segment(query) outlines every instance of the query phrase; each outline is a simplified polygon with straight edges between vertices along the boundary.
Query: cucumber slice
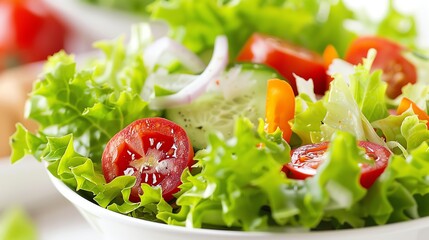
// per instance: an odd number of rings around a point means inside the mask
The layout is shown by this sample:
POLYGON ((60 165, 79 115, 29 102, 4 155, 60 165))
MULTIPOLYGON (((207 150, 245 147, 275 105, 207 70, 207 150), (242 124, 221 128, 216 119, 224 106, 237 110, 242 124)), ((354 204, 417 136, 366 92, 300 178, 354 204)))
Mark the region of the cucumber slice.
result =
POLYGON ((250 119, 256 125, 259 119, 265 117, 265 107, 267 84, 267 80, 273 78, 279 78, 279 75, 272 69, 263 65, 257 64, 241 64, 233 67, 220 78, 222 82, 228 75, 228 73, 234 72, 235 79, 228 79, 240 84, 241 93, 234 90, 234 98, 225 98, 224 92, 220 91, 209 91, 188 105, 174 108, 166 109, 166 118, 170 119, 183 127, 191 140, 194 148, 201 149, 207 147, 207 140, 206 136, 208 132, 217 131, 224 135, 225 139, 230 139, 233 135, 233 131, 235 120, 238 116, 244 116, 250 119))

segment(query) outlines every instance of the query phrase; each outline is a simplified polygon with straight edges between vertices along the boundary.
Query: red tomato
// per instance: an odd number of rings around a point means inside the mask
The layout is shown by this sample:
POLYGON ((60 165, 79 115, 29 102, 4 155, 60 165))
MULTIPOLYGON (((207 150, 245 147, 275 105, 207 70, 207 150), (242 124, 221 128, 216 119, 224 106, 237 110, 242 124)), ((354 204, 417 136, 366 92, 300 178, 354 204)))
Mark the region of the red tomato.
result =
MULTIPOLYGON (((315 175, 319 166, 324 159, 324 155, 328 148, 329 142, 323 142, 321 143, 306 145, 299 147, 291 151, 291 162, 287 164, 282 168, 289 178, 298 179, 303 179, 315 175)), ((365 149, 367 158, 374 160, 374 164, 360 164, 361 172, 360 182, 363 187, 370 188, 376 180, 383 172, 387 166, 389 158, 391 154, 389 150, 377 144, 364 141, 359 141, 358 145, 365 149)))
POLYGON ((37 61, 44 60, 49 56, 64 48, 66 37, 66 29, 62 22, 39 0, 2 0, 0 3, 0 70, 26 63, 37 61))
POLYGON ((293 73, 305 79, 313 78, 314 86, 314 90, 316 94, 323 95, 327 89, 327 81, 328 77, 326 73, 326 69, 324 65, 324 59, 318 54, 309 50, 286 41, 273 37, 257 33, 254 33, 248 40, 239 54, 237 60, 240 61, 249 61, 257 63, 262 63, 270 66, 277 70, 280 74, 288 80, 296 95, 297 91, 296 82, 293 73))
POLYGON ((152 186, 161 186, 163 196, 167 201, 173 199, 172 195, 178 191, 178 187, 181 183, 181 175, 183 171, 193 163, 193 159, 194 153, 189 139, 184 130, 178 125, 164 118, 146 118, 137 120, 116 134, 108 143, 103 153, 102 160, 102 166, 104 177, 108 183, 118 176, 125 175, 132 175, 136 177, 136 183, 131 192, 130 200, 134 202, 140 202, 139 195, 143 194, 140 185, 146 183, 152 186))
POLYGON ((402 90, 402 87, 409 83, 414 84, 417 79, 417 72, 416 67, 405 58, 404 58, 403 53, 407 49, 400 45, 387 39, 373 36, 364 36, 356 39, 352 42, 347 51, 345 56, 345 60, 353 64, 358 64, 362 62, 362 59, 366 57, 369 49, 373 48, 377 50, 377 54, 372 67, 373 70, 378 69, 383 70, 382 78, 388 85, 386 93, 390 98, 394 98, 401 94, 402 90))

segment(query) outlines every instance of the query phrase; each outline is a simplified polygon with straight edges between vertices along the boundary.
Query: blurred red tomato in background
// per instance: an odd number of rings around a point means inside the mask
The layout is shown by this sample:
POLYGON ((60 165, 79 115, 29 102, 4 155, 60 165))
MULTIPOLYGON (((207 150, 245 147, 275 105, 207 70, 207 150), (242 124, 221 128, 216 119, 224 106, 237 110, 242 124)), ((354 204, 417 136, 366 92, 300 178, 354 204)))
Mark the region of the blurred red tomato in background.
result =
POLYGON ((57 16, 40 0, 0 0, 0 71, 12 67, 27 63, 46 59, 47 57, 64 48, 67 34, 67 29, 57 16))

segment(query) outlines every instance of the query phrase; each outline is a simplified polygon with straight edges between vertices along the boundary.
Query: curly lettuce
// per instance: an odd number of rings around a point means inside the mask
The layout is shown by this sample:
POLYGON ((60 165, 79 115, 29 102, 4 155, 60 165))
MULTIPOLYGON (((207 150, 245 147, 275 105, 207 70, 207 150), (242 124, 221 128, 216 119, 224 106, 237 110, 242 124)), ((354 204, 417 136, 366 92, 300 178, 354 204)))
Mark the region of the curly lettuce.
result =
POLYGON ((148 108, 148 103, 141 99, 140 92, 147 75, 140 51, 129 51, 120 37, 117 41, 96 43, 107 57, 97 62, 93 63, 92 67, 81 70, 77 68, 75 58, 61 51, 48 59, 41 79, 35 82, 27 103, 26 117, 37 121, 39 125, 39 132, 35 135, 28 134, 22 127, 18 127, 18 131, 11 139, 13 151, 12 156, 12 162, 20 159, 27 153, 36 153, 37 157, 43 152, 47 142, 47 136, 62 136, 73 133, 77 152, 92 159, 96 162, 100 162, 103 147, 111 137, 134 120, 146 116, 160 115, 148 108))
POLYGON ((359 162, 364 161, 362 150, 357 146, 355 137, 350 133, 337 131, 332 137, 325 161, 321 163, 317 173, 314 177, 303 180, 288 179, 281 171, 282 166, 290 160, 288 145, 281 139, 279 131, 271 135, 264 132, 261 124, 257 130, 247 119, 238 119, 234 138, 227 140, 216 134, 210 135, 208 148, 197 153, 201 173, 193 174, 186 172, 183 176, 182 190, 176 202, 180 211, 158 213, 158 217, 169 224, 198 228, 199 227, 241 229, 249 231, 275 229, 281 226, 312 229, 362 227, 401 221, 427 216, 427 212, 419 209, 418 202, 427 197, 429 183, 427 179, 429 168, 421 167, 429 164, 428 158, 429 151, 428 144, 424 143, 412 151, 408 157, 396 156, 392 158, 386 170, 370 189, 365 189, 359 184, 360 173, 359 162))

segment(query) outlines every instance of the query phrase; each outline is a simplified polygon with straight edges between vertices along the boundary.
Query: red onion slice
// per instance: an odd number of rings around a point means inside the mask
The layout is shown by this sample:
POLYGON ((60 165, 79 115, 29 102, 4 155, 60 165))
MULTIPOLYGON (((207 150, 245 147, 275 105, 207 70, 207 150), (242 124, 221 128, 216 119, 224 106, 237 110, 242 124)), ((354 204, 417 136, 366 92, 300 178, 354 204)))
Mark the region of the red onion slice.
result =
POLYGON ((170 38, 166 37, 162 37, 150 45, 146 48, 143 56, 145 64, 148 69, 153 70, 163 55, 166 53, 172 54, 174 56, 186 67, 193 72, 198 73, 202 71, 205 67, 204 62, 195 54, 179 43, 170 38))
POLYGON ((206 90, 211 81, 220 76, 224 71, 227 65, 228 61, 228 42, 226 36, 218 36, 215 42, 214 51, 211 59, 207 67, 202 74, 198 76, 195 80, 176 93, 171 95, 159 97, 154 98, 153 100, 149 102, 149 106, 154 109, 162 109, 174 107, 189 104, 195 99, 203 94, 206 90))

